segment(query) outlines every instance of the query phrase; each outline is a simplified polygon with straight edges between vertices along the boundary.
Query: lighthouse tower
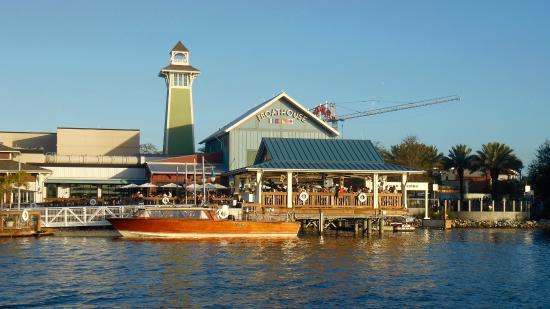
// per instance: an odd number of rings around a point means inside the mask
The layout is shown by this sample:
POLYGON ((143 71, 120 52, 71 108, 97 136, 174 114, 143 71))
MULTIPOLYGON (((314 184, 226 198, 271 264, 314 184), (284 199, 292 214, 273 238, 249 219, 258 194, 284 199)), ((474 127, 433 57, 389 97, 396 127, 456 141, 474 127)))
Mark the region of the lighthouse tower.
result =
POLYGON ((163 150, 164 154, 173 155, 182 155, 193 154, 195 145, 194 134, 193 104, 192 97, 192 86, 194 78, 201 72, 189 64, 189 50, 179 41, 170 52, 170 64, 160 71, 159 76, 165 78, 167 89, 167 94, 164 135, 163 150))

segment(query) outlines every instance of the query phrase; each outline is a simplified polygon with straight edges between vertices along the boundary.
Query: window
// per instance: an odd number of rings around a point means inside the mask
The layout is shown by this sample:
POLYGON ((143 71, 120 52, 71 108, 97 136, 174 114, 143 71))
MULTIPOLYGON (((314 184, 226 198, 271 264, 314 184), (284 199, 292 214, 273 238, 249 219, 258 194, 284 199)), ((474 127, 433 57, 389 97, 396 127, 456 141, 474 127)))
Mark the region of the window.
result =
POLYGON ((174 57, 174 62, 185 62, 186 58, 184 54, 176 54, 174 57))
POLYGON ((56 198, 57 196, 57 185, 55 184, 46 184, 46 197, 51 198, 56 198))
POLYGON ((98 189, 98 185, 92 184, 69 184, 70 190, 70 197, 79 198, 97 198, 98 189))
POLYGON ((189 85, 189 73, 173 73, 173 86, 182 87, 188 87, 189 85))
POLYGON ((121 185, 107 184, 103 184, 105 185, 101 185, 101 194, 102 198, 114 198, 119 197, 123 192, 125 193, 130 191, 128 190, 124 191, 120 189, 121 185))

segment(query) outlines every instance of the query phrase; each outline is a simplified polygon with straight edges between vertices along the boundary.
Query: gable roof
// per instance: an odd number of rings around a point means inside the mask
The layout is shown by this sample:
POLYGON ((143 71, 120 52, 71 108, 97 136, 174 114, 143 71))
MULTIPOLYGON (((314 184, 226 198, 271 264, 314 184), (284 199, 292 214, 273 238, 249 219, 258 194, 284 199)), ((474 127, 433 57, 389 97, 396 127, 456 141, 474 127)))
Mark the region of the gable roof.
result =
POLYGON ((316 116, 303 106, 296 101, 285 92, 282 92, 277 95, 250 109, 243 114, 227 124, 200 142, 201 145, 206 142, 222 135, 230 131, 251 118, 257 113, 278 101, 283 98, 287 100, 288 102, 306 115, 315 122, 328 131, 335 137, 339 135, 339 132, 327 123, 322 120, 316 116))
POLYGON ((189 52, 189 50, 185 47, 181 41, 178 41, 176 45, 170 50, 173 51, 178 51, 189 52))
POLYGON ((246 168, 249 170, 279 170, 281 169, 289 171, 296 170, 319 171, 376 172, 395 173, 422 173, 424 172, 412 168, 386 163, 384 161, 373 145, 370 140, 309 139, 283 138, 263 138, 253 166, 246 168))

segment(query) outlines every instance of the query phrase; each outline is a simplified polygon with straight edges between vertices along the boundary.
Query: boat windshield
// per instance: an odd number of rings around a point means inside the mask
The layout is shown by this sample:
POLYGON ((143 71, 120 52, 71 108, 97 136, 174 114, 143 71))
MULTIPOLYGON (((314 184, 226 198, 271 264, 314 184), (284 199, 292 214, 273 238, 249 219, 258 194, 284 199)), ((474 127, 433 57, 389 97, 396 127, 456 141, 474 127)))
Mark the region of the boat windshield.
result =
POLYGON ((136 217, 153 218, 178 218, 199 219, 209 219, 208 215, 206 214, 204 210, 200 209, 139 209, 135 215, 136 217))

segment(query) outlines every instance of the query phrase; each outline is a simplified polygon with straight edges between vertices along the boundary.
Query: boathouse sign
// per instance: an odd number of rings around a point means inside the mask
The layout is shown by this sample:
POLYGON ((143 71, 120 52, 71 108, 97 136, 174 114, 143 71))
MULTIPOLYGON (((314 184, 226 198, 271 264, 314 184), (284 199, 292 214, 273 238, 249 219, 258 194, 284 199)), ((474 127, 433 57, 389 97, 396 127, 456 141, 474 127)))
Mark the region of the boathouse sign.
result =
POLYGON ((295 120, 297 121, 306 122, 307 118, 304 114, 295 111, 291 109, 274 108, 263 112, 256 114, 258 121, 266 120, 270 123, 275 124, 289 124, 289 125, 293 124, 295 120))

